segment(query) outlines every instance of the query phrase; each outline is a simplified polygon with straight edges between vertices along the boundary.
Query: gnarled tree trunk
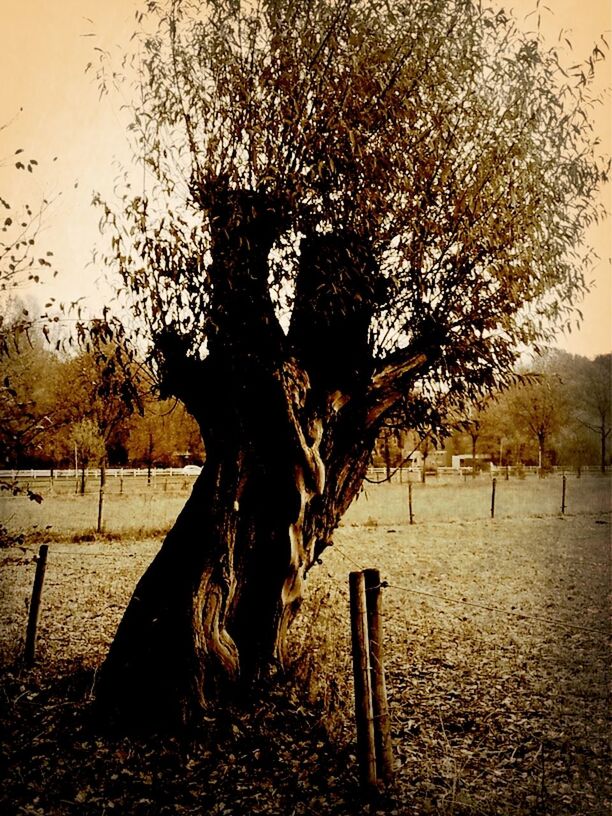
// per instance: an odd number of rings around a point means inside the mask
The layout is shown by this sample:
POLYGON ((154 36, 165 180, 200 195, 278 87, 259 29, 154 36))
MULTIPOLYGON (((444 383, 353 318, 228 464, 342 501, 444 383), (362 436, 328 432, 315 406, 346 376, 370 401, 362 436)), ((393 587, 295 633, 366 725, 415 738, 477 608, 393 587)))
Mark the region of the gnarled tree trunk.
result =
POLYGON ((401 393, 397 384, 425 359, 419 353, 376 372, 368 342, 368 330, 374 302, 374 266, 365 241, 354 236, 316 236, 303 240, 293 315, 287 336, 279 327, 268 292, 267 255, 283 223, 270 205, 247 192, 227 194, 212 210, 214 260, 210 270, 215 329, 209 340, 209 354, 203 362, 188 355, 177 332, 157 338, 166 390, 180 397, 200 424, 206 450, 205 465, 184 508, 158 554, 138 584, 98 678, 95 700, 105 720, 156 728, 187 723, 233 690, 262 676, 274 664, 283 662, 287 628, 300 606, 304 576, 327 545, 341 517, 360 488, 380 422, 401 393))

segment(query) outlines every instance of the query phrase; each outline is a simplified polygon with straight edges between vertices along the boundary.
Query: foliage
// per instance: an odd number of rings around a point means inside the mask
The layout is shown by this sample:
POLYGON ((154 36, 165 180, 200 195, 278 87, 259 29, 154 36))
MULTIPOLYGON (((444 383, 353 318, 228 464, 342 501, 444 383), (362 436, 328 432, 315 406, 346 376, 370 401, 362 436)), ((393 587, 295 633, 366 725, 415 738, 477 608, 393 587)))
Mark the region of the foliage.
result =
POLYGON ((575 366, 577 370, 569 385, 576 406, 575 411, 575 416, 579 424, 598 435, 600 446, 600 465, 603 471, 608 462, 607 441, 612 429, 612 354, 597 356, 591 363, 575 366))
MULTIPOLYGON (((43 198, 38 204, 10 201, 0 192, 0 302, 6 310, 9 295, 28 283, 38 283, 51 272, 54 278, 58 273, 53 267, 53 251, 40 247, 40 234, 44 219, 52 202, 43 198)), ((33 317, 24 306, 16 319, 13 315, 9 320, 10 310, 0 316, 0 355, 15 351, 22 335, 27 335, 33 324, 33 317)), ((22 148, 17 148, 12 155, 0 157, 0 172, 5 179, 7 174, 16 172, 27 176, 34 173, 38 166, 38 160, 33 158, 22 148)), ((23 178, 21 187, 27 195, 30 191, 28 180, 23 178)), ((12 124, 8 122, 0 126, 0 133, 12 124)), ((45 307, 50 308, 54 301, 52 297, 45 307)))
POLYGON ((102 460, 106 452, 105 441, 97 425, 91 419, 83 419, 72 428, 71 435, 71 440, 77 448, 81 465, 85 466, 92 461, 98 461, 102 460))
MULTIPOLYGON (((518 370, 516 383, 505 391, 494 394, 492 398, 469 409, 457 427, 475 433, 480 451, 490 453, 495 462, 501 453, 504 463, 537 463, 539 442, 545 443, 550 461, 563 465, 577 467, 599 463, 602 468, 608 463, 606 441, 610 431, 610 355, 604 355, 593 360, 554 349, 548 349, 544 354, 518 370)), ((456 431, 452 443, 456 452, 467 452, 470 444, 456 431)))
POLYGON ((11 533, 3 523, 0 523, 0 549, 17 546, 23 543, 24 538, 23 534, 17 534, 11 533))
MULTIPOLYGON (((363 296, 349 280, 334 282, 334 308, 341 313, 358 296, 377 302, 369 336, 379 367, 423 352, 427 359, 407 381, 430 404, 436 389, 448 398, 471 396, 507 378, 518 344, 538 343, 550 337, 553 326, 569 324, 574 304, 585 291, 584 275, 591 255, 580 246, 586 228, 600 217, 594 195, 608 175, 590 127, 589 72, 579 65, 568 76, 556 49, 546 50, 536 36, 522 34, 511 17, 476 3, 432 0, 381 5, 370 0, 274 0, 242 5, 227 0, 149 1, 136 47, 140 86, 132 126, 136 152, 147 171, 146 190, 136 196, 128 184, 119 213, 103 203, 105 221, 111 225, 114 258, 133 307, 164 374, 163 338, 173 335, 190 356, 200 357, 223 328, 211 310, 215 218, 245 190, 282 225, 269 258, 269 281, 278 319, 284 326, 293 305, 300 260, 312 235, 357 236, 369 246, 375 260, 363 296)), ((598 47, 589 67, 604 56, 598 47)))
POLYGON ((72 423, 86 418, 92 425, 103 443, 107 452, 127 433, 127 420, 135 410, 140 410, 142 394, 146 387, 140 372, 129 356, 125 355, 121 345, 107 340, 91 350, 84 350, 66 361, 62 371, 63 381, 60 396, 72 423))
MULTIPOLYGON (((29 343, 21 344, 18 352, 0 356, 0 453, 3 467, 54 466, 73 461, 72 429, 84 420, 92 421, 102 437, 111 461, 122 464, 127 459, 136 464, 145 462, 149 443, 154 446, 151 464, 176 465, 185 462, 174 454, 190 452, 190 460, 203 461, 202 441, 195 422, 176 401, 158 402, 152 394, 146 371, 118 346, 108 341, 88 351, 83 347, 71 355, 51 350, 38 329, 30 326, 29 343)), ((18 303, 14 311, 18 316, 22 306, 18 303)))
MULTIPOLYGON (((39 333, 30 327, 29 343, 21 344, 18 352, 0 355, 0 413, 2 420, 0 427, 0 454, 3 467, 21 466, 28 457, 39 457, 44 454, 44 441, 50 433, 62 424, 64 407, 57 398, 57 390, 61 367, 60 360, 46 347, 39 333)), ((6 321, 4 325, 13 338, 20 332, 21 319, 18 315, 15 321, 6 321)))
MULTIPOLYGON (((70 426, 87 418, 95 423, 109 449, 139 398, 137 387, 140 381, 118 347, 109 343, 89 352, 82 350, 72 356, 52 351, 39 330, 32 326, 29 330, 29 343, 20 345, 18 351, 0 357, 0 375, 2 379, 0 390, 0 411, 4 420, 0 429, 0 444, 4 466, 19 467, 31 462, 60 462, 71 451, 70 426)), ((14 323, 7 323, 10 332, 14 323)))
POLYGON ((156 401, 150 398, 143 403, 143 414, 135 414, 131 417, 126 445, 129 460, 133 463, 148 466, 174 466, 181 463, 202 462, 205 457, 200 433, 196 423, 180 403, 172 400, 156 401))

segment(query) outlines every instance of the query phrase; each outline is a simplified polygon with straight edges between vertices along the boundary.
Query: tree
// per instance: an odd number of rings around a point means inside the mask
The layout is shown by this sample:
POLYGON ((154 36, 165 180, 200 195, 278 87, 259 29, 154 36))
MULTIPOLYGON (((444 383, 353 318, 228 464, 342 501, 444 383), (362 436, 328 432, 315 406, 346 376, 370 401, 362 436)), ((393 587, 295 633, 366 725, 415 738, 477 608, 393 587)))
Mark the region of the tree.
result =
POLYGON ((478 471, 477 454, 478 439, 482 436, 484 423, 485 414, 482 406, 476 405, 471 405, 454 421, 454 427, 459 431, 468 435, 471 443, 472 471, 472 477, 475 477, 478 471))
MULTIPOLYGON (((28 341, 11 347, 8 354, 0 352, 0 415, 2 419, 0 426, 0 458, 3 467, 22 467, 26 464, 48 459, 47 443, 53 433, 63 423, 63 412, 55 397, 57 385, 60 375, 60 362, 56 355, 45 346, 42 336, 30 326, 28 341)), ((14 300, 6 310, 3 326, 6 336, 16 339, 21 330, 24 312, 36 315, 33 307, 27 308, 22 300, 14 300)))
POLYGON ((579 422, 591 431, 595 432, 599 438, 599 448, 600 452, 599 461, 601 472, 605 473, 607 461, 607 440, 612 429, 612 354, 598 356, 582 368, 575 380, 575 386, 578 386, 576 415, 579 422))
POLYGON ((563 390, 563 384, 558 374, 554 372, 541 371, 530 375, 528 379, 516 387, 510 398, 510 409, 515 422, 537 441, 538 451, 538 465, 541 476, 544 472, 547 463, 547 447, 551 436, 563 426, 568 416, 568 408, 566 396, 563 390))
MULTIPOLYGON (((41 388, 26 388, 28 395, 23 397, 25 381, 22 375, 32 364, 32 355, 28 352, 37 346, 34 328, 35 318, 15 296, 16 291, 28 283, 38 283, 44 274, 51 270, 53 251, 40 249, 39 236, 44 216, 51 203, 45 199, 35 205, 22 200, 15 202, 5 189, 7 172, 23 174, 21 189, 27 195, 26 177, 33 174, 39 162, 22 148, 17 148, 12 156, 0 156, 0 304, 0 365, 3 369, 0 390, 0 409, 3 422, 0 431, 1 455, 5 464, 11 461, 21 464, 24 456, 33 453, 32 448, 53 423, 45 407, 37 406, 33 399, 33 391, 41 388), (26 344, 29 360, 14 367, 14 358, 26 344), (20 369, 17 381, 10 376, 20 369), (15 314, 14 305, 20 303, 19 310, 15 314)), ((0 489, 19 493, 22 489, 16 484, 0 479, 0 489)), ((49 323, 54 323, 58 318, 43 315, 43 332, 49 333, 49 323)), ((38 502, 42 498, 27 489, 26 494, 38 502)), ((7 129, 12 122, 0 124, 0 133, 7 129)), ((44 308, 53 306, 53 297, 44 308)))
POLYGON ((143 402, 143 413, 133 415, 130 421, 127 449, 129 460, 134 464, 143 464, 150 469, 155 464, 166 466, 194 462, 201 463, 204 459, 204 452, 198 426, 181 404, 174 400, 156 401, 152 396, 143 402))
POLYGON ((72 429, 70 435, 70 441, 75 447, 75 463, 78 462, 81 469, 81 485, 80 490, 81 494, 85 494, 85 476, 86 470, 91 461, 101 462, 105 456, 106 452, 105 441, 97 425, 91 419, 83 419, 75 424, 72 429))
POLYGON ((96 429, 96 435, 103 441, 104 451, 101 463, 103 468, 111 451, 121 446, 123 437, 128 437, 127 421, 136 408, 140 411, 144 385, 141 377, 134 366, 134 361, 123 351, 121 344, 109 340, 99 342, 91 350, 82 349, 78 354, 64 360, 62 368, 62 380, 58 392, 58 398, 67 424, 76 425, 87 419, 96 429))
POLYGON ((362 0, 267 0, 245 5, 226 0, 148 2, 147 32, 138 41, 141 86, 131 131, 148 176, 146 195, 126 187, 120 210, 100 201, 112 238, 112 256, 157 370, 162 396, 179 398, 201 427, 207 462, 180 516, 134 593, 97 679, 96 700, 102 717, 154 727, 189 722, 236 689, 247 687, 283 662, 287 628, 299 608, 306 574, 332 540, 334 530, 362 483, 375 439, 385 418, 402 402, 420 418, 434 413, 439 397, 448 405, 475 398, 508 377, 520 343, 540 342, 571 318, 572 305, 583 292, 589 252, 580 248, 584 230, 598 215, 593 198, 606 173, 589 130, 589 84, 564 75, 556 51, 545 51, 535 36, 521 34, 511 19, 469 0, 419 0, 409 3, 362 0))

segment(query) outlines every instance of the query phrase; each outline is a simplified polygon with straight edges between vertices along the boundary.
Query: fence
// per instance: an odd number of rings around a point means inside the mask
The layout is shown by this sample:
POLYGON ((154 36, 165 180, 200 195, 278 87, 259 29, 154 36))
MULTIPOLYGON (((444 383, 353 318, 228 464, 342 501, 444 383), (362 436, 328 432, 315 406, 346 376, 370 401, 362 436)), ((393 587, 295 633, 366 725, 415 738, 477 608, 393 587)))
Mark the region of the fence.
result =
MULTIPOLYGON (((587 480, 554 480, 513 485, 520 498, 515 517, 490 520, 491 484, 460 487, 456 496, 476 495, 480 503, 479 525, 458 524, 445 488, 414 486, 414 526, 408 524, 408 485, 383 485, 358 501, 357 514, 338 533, 335 545, 323 555, 324 565, 308 577, 314 592, 331 579, 343 603, 334 605, 334 638, 348 626, 346 572, 375 563, 382 570, 388 690, 398 786, 411 774, 417 779, 424 762, 433 768, 427 782, 436 793, 477 796, 488 778, 493 790, 522 790, 532 811, 565 813, 552 805, 545 811, 541 799, 561 791, 575 812, 598 812, 578 777, 562 777, 567 763, 578 763, 586 775, 603 739, 597 723, 606 721, 606 595, 609 571, 609 481, 592 478, 590 484, 598 487, 599 504, 577 509, 576 488, 589 492, 587 480), (398 497, 393 524, 401 517, 405 526, 388 526, 388 519, 375 511, 373 495, 398 497), (537 495, 535 487, 550 494, 552 513, 526 516, 526 499, 537 495), (440 496, 440 517, 431 524, 424 519, 426 504, 440 496), (366 512, 378 515, 376 526, 368 525, 366 512), (569 512, 560 514, 564 498, 569 512)), ((40 617, 39 661, 88 654, 97 662, 110 642, 120 615, 138 578, 160 543, 119 545, 96 543, 50 546, 40 617)), ((15 646, 25 634, 24 597, 29 597, 33 582, 32 548, 6 553, 15 598, 12 629, 5 636, 15 646)), ((336 648, 325 671, 336 677, 336 648)), ((497 482, 497 501, 503 502, 505 483, 497 482)), ((499 805, 499 812, 514 812, 499 805)))
MULTIPOLYGON (((471 467, 434 467, 426 470, 426 478, 455 479, 468 476, 478 479, 485 479, 494 476, 503 477, 506 473, 510 476, 539 475, 541 469, 536 466, 523 466, 499 467, 491 465, 490 470, 474 472, 471 467)), ((121 467, 109 467, 105 471, 107 479, 141 479, 149 477, 153 480, 181 476, 194 479, 198 474, 183 467, 151 468, 121 467)), ((18 481, 48 479, 52 478, 60 481, 80 479, 82 473, 81 469, 23 469, 0 469, 0 480, 18 481)), ((422 476, 422 468, 390 468, 389 473, 385 467, 373 467, 368 469, 367 477, 377 481, 387 480, 397 483, 420 480, 422 476)), ((546 473, 552 475, 578 473, 576 468, 554 466, 546 469, 546 473)), ((86 468, 84 472, 86 479, 100 479, 100 468, 86 468)), ((585 466, 580 468, 580 474, 602 473, 600 466, 585 466)), ((606 473, 612 472, 612 465, 607 465, 606 473)))
MULTIPOLYGON (((61 481, 80 479, 83 471, 87 479, 100 479, 100 468, 73 469, 67 469, 8 469, 0 470, 0 480, 18 480, 57 479, 61 481)), ((129 478, 148 478, 157 479, 161 477, 171 477, 182 476, 195 478, 197 474, 182 467, 178 468, 128 468, 109 468, 105 469, 106 478, 112 479, 129 478)))
MULTIPOLYGON (((567 475, 572 474, 577 476, 602 473, 600 466, 585 466, 577 468, 554 466, 543 470, 537 466, 522 465, 516 466, 497 466, 492 463, 488 469, 474 472, 472 467, 454 467, 434 466, 425 469, 425 480, 456 482, 460 480, 472 479, 482 481, 495 477, 500 478, 523 478, 530 477, 567 475)), ((368 469, 367 479, 373 482, 407 483, 423 480, 423 468, 394 468, 376 467, 368 469)), ((612 471, 612 465, 607 465, 604 472, 608 474, 612 471)))

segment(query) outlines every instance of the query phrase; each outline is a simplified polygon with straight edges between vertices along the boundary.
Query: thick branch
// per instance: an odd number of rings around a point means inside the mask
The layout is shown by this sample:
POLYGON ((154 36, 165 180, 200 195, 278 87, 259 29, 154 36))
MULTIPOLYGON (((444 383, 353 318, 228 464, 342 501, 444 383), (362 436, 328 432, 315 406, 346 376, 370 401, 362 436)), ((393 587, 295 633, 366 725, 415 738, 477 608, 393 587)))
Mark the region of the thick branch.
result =
POLYGON ((415 352, 408 349, 392 358, 388 358, 380 369, 376 371, 372 378, 366 394, 366 425, 370 426, 376 423, 401 397, 405 395, 411 379, 426 367, 429 361, 428 356, 422 352, 415 352))
POLYGON ((189 355, 190 342, 169 329, 155 338, 155 351, 159 368, 160 384, 160 396, 164 398, 172 396, 182 401, 186 408, 194 417, 198 417, 202 402, 203 382, 205 371, 205 363, 201 360, 189 355))
POLYGON ((247 189, 239 190, 216 188, 199 191, 200 200, 209 215, 212 244, 211 248, 212 260, 208 273, 212 286, 210 348, 219 347, 226 353, 235 356, 257 357, 278 362, 282 354, 284 335, 274 311, 270 294, 268 254, 285 227, 284 207, 282 202, 247 189))
POLYGON ((348 232, 334 234, 313 234, 302 238, 299 270, 296 283, 295 301, 287 339, 292 353, 307 370, 314 389, 327 396, 337 393, 347 400, 356 392, 360 392, 369 379, 373 368, 372 351, 369 339, 369 328, 376 304, 381 295, 382 286, 377 265, 369 241, 364 237, 348 232))

